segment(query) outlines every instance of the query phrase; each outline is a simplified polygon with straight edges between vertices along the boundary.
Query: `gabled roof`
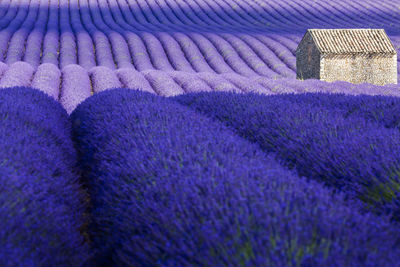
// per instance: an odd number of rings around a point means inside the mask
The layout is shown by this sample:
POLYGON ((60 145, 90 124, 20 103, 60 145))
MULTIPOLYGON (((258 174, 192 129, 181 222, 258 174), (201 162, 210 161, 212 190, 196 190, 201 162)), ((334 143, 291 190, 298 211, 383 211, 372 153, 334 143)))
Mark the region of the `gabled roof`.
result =
POLYGON ((320 52, 326 54, 368 54, 375 53, 388 54, 396 54, 396 51, 393 45, 383 29, 308 29, 308 32, 311 36, 320 52))

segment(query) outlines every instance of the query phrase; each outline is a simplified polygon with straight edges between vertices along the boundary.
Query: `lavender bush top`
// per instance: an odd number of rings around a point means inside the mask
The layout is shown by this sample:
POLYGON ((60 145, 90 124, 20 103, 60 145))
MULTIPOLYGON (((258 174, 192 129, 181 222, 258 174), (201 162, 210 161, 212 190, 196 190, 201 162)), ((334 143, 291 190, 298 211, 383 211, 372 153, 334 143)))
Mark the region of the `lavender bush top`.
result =
POLYGON ((65 142, 62 148, 56 133, 49 131, 42 125, 36 123, 31 114, 39 115, 40 111, 46 122, 55 125, 64 126, 67 133, 70 128, 70 123, 67 118, 66 113, 58 103, 42 92, 28 88, 7 88, 0 91, 0 186, 0 266, 79 266, 84 263, 89 256, 89 249, 81 232, 85 224, 84 207, 85 194, 80 186, 74 148, 71 142, 65 142), (11 96, 20 103, 24 102, 26 109, 13 110, 13 106, 5 106, 11 96), (69 149, 69 153, 62 149, 69 149))
MULTIPOLYGON (((367 204, 367 208, 379 213, 392 213, 396 220, 400 219, 400 208, 399 204, 400 190, 400 178, 399 174, 400 158, 400 132, 396 129, 389 129, 374 121, 367 120, 360 116, 346 116, 344 110, 346 105, 332 105, 318 105, 314 94, 298 95, 293 94, 270 96, 254 94, 241 95, 230 93, 215 93, 208 93, 188 94, 174 98, 179 102, 189 106, 211 117, 222 121, 233 129, 240 135, 247 139, 260 145, 264 151, 277 153, 281 161, 286 165, 297 170, 300 174, 327 184, 345 192, 350 197, 356 197, 363 200, 367 204)), ((349 102, 360 103, 359 99, 365 96, 347 98, 349 102)))
POLYGON ((322 266, 330 264, 340 266, 391 266, 399 261, 399 232, 397 226, 390 224, 385 216, 378 218, 371 214, 361 214, 356 203, 345 201, 342 194, 334 194, 317 182, 307 181, 284 169, 274 159, 273 154, 266 156, 258 147, 240 138, 223 125, 198 114, 165 98, 137 90, 111 89, 92 96, 79 105, 71 115, 73 126, 73 139, 77 145, 84 180, 91 197, 91 210, 92 222, 89 227, 93 247, 99 254, 92 260, 110 265, 124 265, 131 264, 139 266, 161 265, 165 266, 198 265, 218 266, 222 265, 269 266, 322 266))

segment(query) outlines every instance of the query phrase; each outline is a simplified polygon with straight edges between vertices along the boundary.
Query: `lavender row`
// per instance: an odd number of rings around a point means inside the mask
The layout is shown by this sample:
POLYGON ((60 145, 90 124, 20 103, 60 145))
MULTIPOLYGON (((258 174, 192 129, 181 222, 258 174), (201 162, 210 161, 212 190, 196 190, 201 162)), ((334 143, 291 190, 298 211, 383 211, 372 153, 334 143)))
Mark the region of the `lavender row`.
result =
POLYGON ((73 127, 73 138, 78 151, 84 182, 89 191, 91 202, 89 233, 95 254, 92 264, 150 266, 154 265, 171 266, 205 265, 210 266, 232 266, 319 266, 331 264, 341 266, 391 266, 399 261, 399 230, 384 217, 377 217, 368 213, 360 213, 356 202, 345 201, 342 194, 336 194, 318 183, 301 178, 280 166, 274 159, 273 155, 266 156, 257 146, 239 137, 222 124, 205 117, 165 98, 136 90, 114 89, 101 92, 89 98, 79 105, 71 115, 73 127))
POLYGON ((376 96, 367 96, 369 95, 356 96, 341 94, 330 94, 318 93, 320 94, 299 95, 298 97, 291 99, 292 102, 296 102, 296 104, 315 105, 313 106, 323 107, 330 110, 335 110, 335 112, 341 112, 345 118, 355 117, 362 118, 368 121, 377 123, 387 128, 393 128, 400 129, 400 97, 384 96, 380 95, 376 96))
POLYGON ((0 241, 1 245, 0 254, 0 266, 80 266, 87 260, 90 254, 89 249, 81 232, 85 224, 84 208, 85 194, 82 190, 78 180, 79 172, 76 166, 76 154, 71 139, 71 125, 67 114, 61 105, 43 93, 30 88, 21 87, 0 89, 0 152, 0 188, 1 192, 0 203, 0 241))
POLYGON ((297 170, 299 174, 321 182, 346 193, 349 198, 360 199, 365 203, 364 208, 380 214, 391 213, 396 221, 400 219, 400 169, 400 132, 396 129, 388 129, 378 123, 366 120, 358 116, 344 116, 343 111, 315 104, 314 101, 294 101, 314 95, 284 95, 268 96, 256 94, 238 95, 240 94, 226 93, 207 93, 189 94, 178 96, 175 100, 211 117, 222 121, 233 129, 241 136, 260 145, 265 152, 275 152, 282 163, 289 167, 297 170))

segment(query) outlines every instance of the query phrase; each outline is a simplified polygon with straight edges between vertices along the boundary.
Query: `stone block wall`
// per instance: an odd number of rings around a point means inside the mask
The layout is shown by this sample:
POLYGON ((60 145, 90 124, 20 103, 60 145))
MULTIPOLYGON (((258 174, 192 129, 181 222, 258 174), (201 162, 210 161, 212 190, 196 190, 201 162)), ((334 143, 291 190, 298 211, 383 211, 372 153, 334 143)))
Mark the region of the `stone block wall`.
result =
POLYGON ((320 80, 331 82, 337 80, 346 81, 357 84, 362 83, 369 83, 378 85, 393 84, 397 84, 397 55, 383 55, 379 54, 359 55, 355 54, 353 55, 322 55, 320 61, 320 80))

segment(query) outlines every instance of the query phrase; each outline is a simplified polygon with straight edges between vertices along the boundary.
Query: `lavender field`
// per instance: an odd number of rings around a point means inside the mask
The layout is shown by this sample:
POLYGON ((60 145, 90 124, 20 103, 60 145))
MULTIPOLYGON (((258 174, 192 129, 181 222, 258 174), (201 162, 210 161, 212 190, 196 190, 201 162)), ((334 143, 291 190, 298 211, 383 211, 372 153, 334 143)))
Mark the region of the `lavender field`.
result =
POLYGON ((30 86, 44 91, 59 101, 69 113, 83 100, 95 93, 113 87, 139 88, 163 96, 170 96, 189 92, 208 91, 260 92, 265 94, 310 92, 319 91, 395 95, 399 95, 397 86, 376 87, 365 85, 355 88, 351 84, 335 83, 304 82, 294 81, 296 73, 295 50, 307 28, 384 28, 398 50, 400 46, 399 13, 399 1, 363 1, 356 3, 349 1, 302 1, 292 0, 278 1, 256 0, 249 1, 239 0, 122 0, 79 1, 35 0, 2 0, 0 7, 0 87, 17 86, 30 86))
POLYGON ((292 267, 346 266, 397 267, 400 262, 400 85, 354 84, 342 81, 296 80, 296 48, 308 28, 384 28, 396 50, 400 52, 400 0, 374 0, 168 0, 0 0, 0 266, 253 266, 292 267))

